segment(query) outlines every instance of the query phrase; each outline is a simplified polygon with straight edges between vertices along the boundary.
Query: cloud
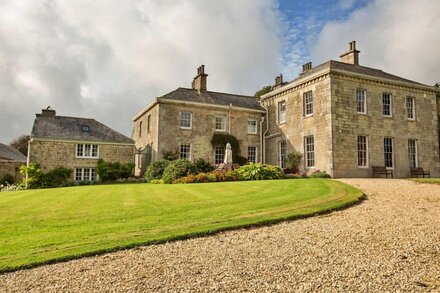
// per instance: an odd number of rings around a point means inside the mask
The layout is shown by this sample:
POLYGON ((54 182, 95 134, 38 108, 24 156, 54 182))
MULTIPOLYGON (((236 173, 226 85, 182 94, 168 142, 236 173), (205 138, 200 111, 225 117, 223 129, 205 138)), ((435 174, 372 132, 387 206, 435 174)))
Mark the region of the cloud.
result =
POLYGON ((169 0, 159 1, 98 1, 81 0, 77 1, 11 1, 2 1, 0 13, 0 141, 7 142, 24 133, 30 133, 35 113, 50 104, 61 115, 92 117, 130 136, 132 126, 131 117, 156 97, 181 86, 189 87, 198 65, 204 64, 209 75, 208 88, 212 90, 252 94, 269 80, 281 69, 281 45, 277 2, 264 0, 246 1, 227 0, 223 1, 173 1, 169 0))
POLYGON ((361 50, 360 59, 361 65, 377 68, 407 78, 431 85, 440 80, 440 55, 438 51, 440 47, 440 6, 437 0, 426 0, 414 1, 410 0, 392 1, 382 1, 376 0, 366 6, 351 13, 346 20, 338 22, 330 22, 324 26, 312 50, 312 61, 317 64, 331 59, 339 60, 338 56, 348 50, 348 41, 357 40, 357 47, 361 50))

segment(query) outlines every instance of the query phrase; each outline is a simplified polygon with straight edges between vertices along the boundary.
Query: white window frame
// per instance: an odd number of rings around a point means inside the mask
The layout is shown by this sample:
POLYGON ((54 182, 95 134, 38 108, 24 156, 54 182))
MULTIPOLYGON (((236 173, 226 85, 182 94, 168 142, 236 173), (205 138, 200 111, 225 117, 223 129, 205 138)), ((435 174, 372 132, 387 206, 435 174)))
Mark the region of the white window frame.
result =
POLYGON ((226 116, 216 115, 214 121, 214 125, 215 131, 225 132, 226 130, 226 116), (222 128, 217 128, 217 121, 218 123, 217 119, 220 119, 220 123, 222 128))
POLYGON ((408 153, 409 167, 411 168, 415 168, 419 167, 418 150, 418 141, 415 139, 408 139, 408 153), (411 150, 410 141, 414 142, 414 152, 415 153, 411 153, 411 150), (411 155, 413 154, 414 156, 414 166, 411 166, 411 160, 412 162, 411 155))
POLYGON ((393 117, 393 95, 391 93, 387 93, 386 92, 382 93, 382 111, 383 117, 387 117, 389 118, 393 117), (384 96, 387 95, 389 96, 389 115, 385 114, 385 109, 384 96))
POLYGON ((287 111, 286 100, 282 100, 277 103, 277 114, 278 122, 279 124, 286 123, 286 113, 287 111))
POLYGON ((74 171, 74 181, 96 181, 98 180, 98 176, 96 170, 96 168, 84 167, 80 168, 75 168, 74 171), (88 178, 84 178, 86 177, 86 173, 88 173, 88 178), (78 180, 78 174, 80 178, 78 180), (94 180, 92 180, 93 178, 94 176, 94 180), (88 172, 85 171, 87 170, 88 172))
POLYGON ((304 92, 303 95, 303 116, 305 117, 309 117, 313 116, 314 112, 314 106, 313 95, 313 91, 309 90, 311 91, 304 92), (307 112, 310 110, 310 113, 307 112), (307 106, 312 105, 309 107, 307 106))
POLYGON ((286 162, 287 148, 287 144, 286 140, 282 140, 278 142, 278 155, 279 167, 284 168, 286 168, 286 162))
POLYGON ((192 156, 191 155, 191 144, 189 143, 181 143, 179 147, 179 158, 182 159, 186 160, 191 161, 192 156), (188 152, 182 152, 182 148, 185 148, 188 147, 188 152), (184 157, 183 154, 186 154, 184 157))
POLYGON ((384 137, 383 142, 384 160, 384 164, 387 169, 394 169, 394 139, 391 137, 384 137), (391 142, 391 152, 387 152, 386 149, 385 141, 389 139, 391 142), (391 167, 389 166, 387 166, 387 154, 391 154, 391 167))
MULTIPOLYGON (((189 111, 181 111, 179 117, 179 125, 181 129, 192 129, 193 121, 193 113, 189 111), (182 126, 183 117, 182 117, 185 112, 185 114, 189 113, 189 126, 182 126)), ((186 118, 185 119, 186 121, 186 118)))
POLYGON ((217 165, 223 163, 224 163, 225 151, 225 147, 220 146, 216 146, 214 149, 214 163, 217 165), (222 153, 221 156, 222 156, 221 160, 217 157, 221 155, 216 151, 220 151, 220 149, 222 153))
POLYGON ((356 89, 356 112, 359 114, 367 114, 367 93, 365 89, 356 89), (361 110, 361 111, 358 109, 363 107, 363 112, 362 109, 361 110), (360 99, 362 96, 363 100, 360 99))
POLYGON ((358 168, 369 168, 369 143, 368 136, 366 135, 358 135, 357 138, 357 164, 358 168), (365 150, 362 150, 359 148, 360 144, 359 138, 364 136, 365 140, 365 150), (361 152, 365 152, 365 165, 361 165, 360 162, 360 154, 361 152))
POLYGON ((416 101, 414 97, 406 97, 405 102, 406 114, 407 120, 411 120, 412 121, 416 120, 416 101), (412 110, 410 113, 409 109, 410 110, 408 106, 408 101, 412 101, 412 110), (413 117, 409 117, 411 112, 412 116, 413 117))
POLYGON ((256 146, 248 146, 248 153, 247 158, 249 163, 257 163, 258 159, 258 150, 256 146), (250 148, 251 149, 253 149, 253 154, 254 160, 250 160, 251 156, 250 148))
POLYGON ((248 119, 247 124, 248 135, 249 134, 257 134, 258 132, 258 124, 257 119, 248 119), (254 125, 249 124, 251 123, 254 123, 254 125), (254 130, 251 129, 253 128, 254 130))
POLYGON ((315 144, 314 135, 309 135, 304 137, 304 145, 305 163, 305 167, 308 168, 314 168, 315 166, 316 161, 315 152, 315 144), (310 139, 311 139, 311 143, 307 140, 310 139), (308 149, 310 145, 312 149, 308 149), (309 164, 312 162, 314 164, 309 164))
POLYGON ((85 158, 98 159, 99 157, 99 149, 100 149, 98 144, 90 144, 84 143, 86 144, 76 144, 76 158, 85 158), (90 155, 86 155, 86 147, 88 147, 90 151, 89 154, 90 155), (93 148, 96 147, 96 154, 97 155, 93 156, 93 148), (82 149, 81 153, 83 154, 79 155, 78 149, 80 148, 82 149))

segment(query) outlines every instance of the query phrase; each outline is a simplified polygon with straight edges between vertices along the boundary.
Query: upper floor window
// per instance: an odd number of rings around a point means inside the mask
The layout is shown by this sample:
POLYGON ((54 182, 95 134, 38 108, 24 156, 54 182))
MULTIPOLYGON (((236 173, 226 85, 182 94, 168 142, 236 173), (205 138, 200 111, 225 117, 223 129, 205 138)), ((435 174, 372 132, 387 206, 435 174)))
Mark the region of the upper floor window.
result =
POLYGON ((226 131, 226 117, 224 116, 216 116, 215 119, 215 130, 218 131, 226 131))
POLYGON ((140 121, 139 124, 139 137, 143 136, 142 135, 142 127, 143 121, 140 121))
POLYGON ((257 120, 255 119, 249 119, 247 123, 248 127, 248 133, 251 134, 257 134, 257 120))
POLYGON ((77 144, 76 147, 76 157, 83 158, 98 158, 98 145, 94 144, 77 144))
POLYGON ((279 141, 278 146, 279 165, 281 168, 285 168, 286 166, 286 141, 284 140, 281 141, 279 141))
POLYGON ((313 115, 313 96, 312 91, 308 91, 303 94, 303 115, 306 116, 304 117, 313 115))
POLYGON ((254 146, 248 146, 248 158, 247 158, 249 163, 256 163, 257 161, 257 148, 254 146))
POLYGON ((366 94, 366 90, 361 89, 357 89, 356 92, 356 105, 357 113, 365 114, 367 113, 366 94))
POLYGON ((147 133, 150 133, 151 129, 151 115, 150 113, 147 117, 147 133))
POLYGON ((406 105, 407 119, 411 120, 415 120, 415 98, 413 97, 407 97, 406 100, 406 105))
POLYGON ((180 145, 180 159, 191 160, 191 145, 189 143, 185 143, 180 145))
POLYGON ((383 93, 382 96, 383 114, 383 116, 390 117, 392 117, 392 98, 391 94, 387 93, 383 93))
POLYGON ((191 129, 192 127, 192 112, 180 112, 180 127, 186 129, 191 129))
POLYGON ((90 132, 90 127, 87 125, 82 125, 81 127, 81 131, 84 132, 90 132))
POLYGON ((278 102, 278 123, 282 123, 286 122, 286 101, 283 100, 283 101, 278 102))
POLYGON ((315 161, 314 142, 314 136, 312 135, 310 136, 308 136, 304 137, 305 158, 306 166, 307 167, 314 167, 315 165, 315 161))

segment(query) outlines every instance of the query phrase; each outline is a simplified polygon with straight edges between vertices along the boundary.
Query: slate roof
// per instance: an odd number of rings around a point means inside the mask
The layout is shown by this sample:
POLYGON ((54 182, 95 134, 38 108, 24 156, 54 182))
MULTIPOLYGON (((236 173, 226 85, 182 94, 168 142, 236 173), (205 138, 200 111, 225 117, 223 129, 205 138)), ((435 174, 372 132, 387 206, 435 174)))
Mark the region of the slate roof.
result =
POLYGON ((159 100, 163 99, 193 102, 200 103, 217 105, 228 106, 231 104, 235 107, 246 108, 256 110, 264 110, 260 105, 256 97, 250 96, 216 92, 208 91, 199 93, 196 89, 182 88, 181 87, 159 98, 159 100))
POLYGON ((25 162, 27 161, 27 157, 25 156, 20 152, 14 148, 10 146, 0 143, 0 159, 12 160, 13 161, 25 162))
POLYGON ((39 114, 37 114, 32 130, 31 137, 36 138, 41 138, 84 141, 101 142, 126 143, 134 143, 133 140, 120 133, 93 119, 61 116, 49 117, 45 117, 39 114), (89 130, 88 132, 82 130, 82 126, 88 126, 89 130))
POLYGON ((330 68, 330 70, 341 70, 349 72, 380 78, 387 79, 391 81, 395 81, 404 82, 420 86, 427 86, 426 85, 410 80, 394 75, 388 73, 381 70, 363 66, 351 64, 333 60, 331 60, 317 66, 302 74, 297 78, 290 82, 294 82, 311 75, 319 71, 330 68))

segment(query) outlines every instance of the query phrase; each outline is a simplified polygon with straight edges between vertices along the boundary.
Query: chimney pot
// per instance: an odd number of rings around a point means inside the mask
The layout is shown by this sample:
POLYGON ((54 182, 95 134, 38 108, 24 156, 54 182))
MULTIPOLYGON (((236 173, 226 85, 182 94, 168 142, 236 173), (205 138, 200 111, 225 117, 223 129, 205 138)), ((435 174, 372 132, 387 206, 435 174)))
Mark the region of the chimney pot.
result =
POLYGON ((41 116, 44 117, 55 117, 56 113, 55 109, 54 111, 49 105, 46 109, 42 109, 42 113, 41 116))
POLYGON ((312 70, 312 62, 309 62, 307 63, 302 66, 303 68, 302 74, 303 73, 304 73, 310 70, 311 68, 312 70))
POLYGON ((350 64, 359 65, 359 55, 360 51, 356 49, 356 41, 351 41, 349 44, 349 51, 341 55, 340 54, 341 62, 342 62, 350 64))
POLYGON ((192 84, 192 88, 195 89, 200 92, 207 91, 207 77, 208 75, 204 73, 204 65, 202 65, 197 68, 197 73, 196 77, 194 77, 192 84))

